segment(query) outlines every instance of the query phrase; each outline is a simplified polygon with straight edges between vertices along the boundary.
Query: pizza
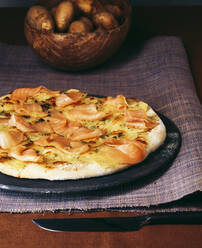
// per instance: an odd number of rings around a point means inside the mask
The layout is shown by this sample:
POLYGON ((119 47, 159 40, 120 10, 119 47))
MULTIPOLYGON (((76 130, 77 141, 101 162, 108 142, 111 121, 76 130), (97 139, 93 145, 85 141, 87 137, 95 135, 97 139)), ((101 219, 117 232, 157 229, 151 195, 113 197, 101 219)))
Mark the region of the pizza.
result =
POLYGON ((148 104, 140 100, 131 98, 127 98, 120 94, 114 97, 97 97, 89 95, 76 89, 71 89, 64 92, 50 90, 43 86, 33 88, 20 88, 0 98, 0 172, 14 177, 34 179, 62 180, 88 178, 110 174, 140 163, 152 152, 162 145, 166 136, 166 129, 161 119, 148 104))

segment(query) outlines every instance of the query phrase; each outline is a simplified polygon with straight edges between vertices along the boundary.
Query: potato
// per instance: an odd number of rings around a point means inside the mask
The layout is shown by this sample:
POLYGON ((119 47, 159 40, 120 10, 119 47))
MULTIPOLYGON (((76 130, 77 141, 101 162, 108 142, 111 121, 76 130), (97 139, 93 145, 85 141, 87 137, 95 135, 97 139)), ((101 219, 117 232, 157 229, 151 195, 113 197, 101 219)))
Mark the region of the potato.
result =
POLYGON ((87 15, 90 16, 93 14, 95 14, 101 11, 104 11, 104 7, 103 6, 100 2, 99 0, 74 0, 75 2, 75 3, 82 12, 87 15))
POLYGON ((75 2, 79 9, 84 13, 88 15, 91 13, 93 5, 94 0, 75 0, 75 2))
POLYGON ((74 7, 72 2, 68 1, 62 1, 57 7, 55 13, 55 19, 56 25, 57 27, 60 32, 64 32, 66 30, 73 19, 74 15, 74 7))
POLYGON ((85 17, 81 17, 80 20, 86 24, 88 26, 89 32, 93 30, 94 26, 92 22, 89 18, 85 17))
POLYGON ((72 33, 86 33, 90 32, 89 26, 84 22, 82 20, 79 20, 72 22, 69 27, 69 32, 72 33))
POLYGON ((94 23, 99 27, 100 26, 107 30, 108 30, 118 27, 118 23, 115 18, 111 13, 105 11, 103 12, 98 13, 93 16, 94 23))
POLYGON ((106 10, 112 14, 115 18, 120 19, 121 18, 123 14, 122 11, 118 5, 116 5, 108 4, 104 6, 106 10))
POLYGON ((34 5, 36 6, 31 7, 27 13, 26 19, 31 27, 40 31, 53 31, 54 29, 54 23, 51 15, 46 8, 38 5, 34 5))

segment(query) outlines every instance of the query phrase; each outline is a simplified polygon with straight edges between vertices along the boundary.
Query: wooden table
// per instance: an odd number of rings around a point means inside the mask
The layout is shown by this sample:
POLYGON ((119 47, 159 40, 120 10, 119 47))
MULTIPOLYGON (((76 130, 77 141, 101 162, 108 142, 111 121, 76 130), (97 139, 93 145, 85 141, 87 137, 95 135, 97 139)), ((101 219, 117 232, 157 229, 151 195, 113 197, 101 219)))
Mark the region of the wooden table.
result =
MULTIPOLYGON (((187 247, 193 247, 194 248, 201 247, 202 235, 202 226, 195 225, 191 226, 180 225, 150 226, 145 227, 137 232, 119 233, 56 233, 50 232, 40 229, 31 222, 33 218, 89 217, 100 217, 131 216, 135 213, 129 213, 111 212, 103 211, 105 212, 87 213, 40 213, 16 214, 0 213, 0 247, 3 248, 33 248, 37 247, 60 248, 88 247, 105 248, 115 248, 117 247, 136 248, 187 247)), ((176 35, 182 38, 187 51, 198 95, 202 102, 202 11, 202 7, 137 7, 134 11, 134 20, 137 32, 141 32, 146 38, 156 35, 176 35)), ((26 44, 23 32, 23 22, 26 9, 0 9, 0 41, 12 44, 26 44)))

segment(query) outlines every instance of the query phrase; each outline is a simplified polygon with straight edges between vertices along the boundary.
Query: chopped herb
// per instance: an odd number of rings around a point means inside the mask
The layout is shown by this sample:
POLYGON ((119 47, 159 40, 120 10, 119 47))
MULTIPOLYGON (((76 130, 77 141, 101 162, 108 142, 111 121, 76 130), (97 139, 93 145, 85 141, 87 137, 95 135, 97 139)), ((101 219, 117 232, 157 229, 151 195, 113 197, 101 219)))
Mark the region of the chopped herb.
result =
POLYGON ((5 113, 7 112, 4 111, 0 112, 0 115, 9 117, 10 115, 10 113, 5 113))
POLYGON ((25 144, 25 146, 29 146, 34 143, 32 142, 34 141, 29 140, 28 143, 25 144))
POLYGON ((23 114, 23 118, 28 119, 30 118, 30 116, 24 115, 23 114))
POLYGON ((41 106, 44 112, 48 111, 49 107, 50 109, 50 104, 48 103, 44 103, 42 104, 41 105, 41 106))
POLYGON ((55 101, 56 101, 55 97, 53 97, 47 100, 53 105, 56 106, 55 101))
POLYGON ((4 100, 10 100, 10 98, 8 96, 3 99, 4 100))
POLYGON ((7 156, 4 156, 0 157, 0 159, 1 163, 2 162, 6 160, 11 160, 11 158, 7 156))

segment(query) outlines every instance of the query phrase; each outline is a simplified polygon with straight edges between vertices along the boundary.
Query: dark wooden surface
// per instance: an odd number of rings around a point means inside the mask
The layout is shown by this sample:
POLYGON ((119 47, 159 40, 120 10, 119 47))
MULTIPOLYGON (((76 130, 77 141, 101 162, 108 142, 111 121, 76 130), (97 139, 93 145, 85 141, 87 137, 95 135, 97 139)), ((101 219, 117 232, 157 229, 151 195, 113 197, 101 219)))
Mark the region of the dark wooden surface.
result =
MULTIPOLYGON (((121 247, 132 248, 150 248, 173 247, 171 248, 191 247, 196 248, 201 247, 202 237, 202 226, 169 225, 161 226, 148 226, 143 228, 137 232, 119 233, 55 233, 41 230, 30 221, 34 218, 38 218, 87 217, 104 217, 127 216, 138 215, 133 213, 105 212, 87 213, 40 213, 16 214, 0 213, 0 247, 3 248, 30 248, 41 247, 58 248, 90 247, 111 248, 121 247)), ((156 35, 176 35, 182 38, 186 48, 194 78, 197 92, 202 101, 202 11, 202 7, 137 7, 134 11, 135 32, 139 33, 146 38, 156 35)), ((5 43, 22 45, 26 43, 23 32, 23 22, 26 9, 0 9, 0 41, 5 43)))

